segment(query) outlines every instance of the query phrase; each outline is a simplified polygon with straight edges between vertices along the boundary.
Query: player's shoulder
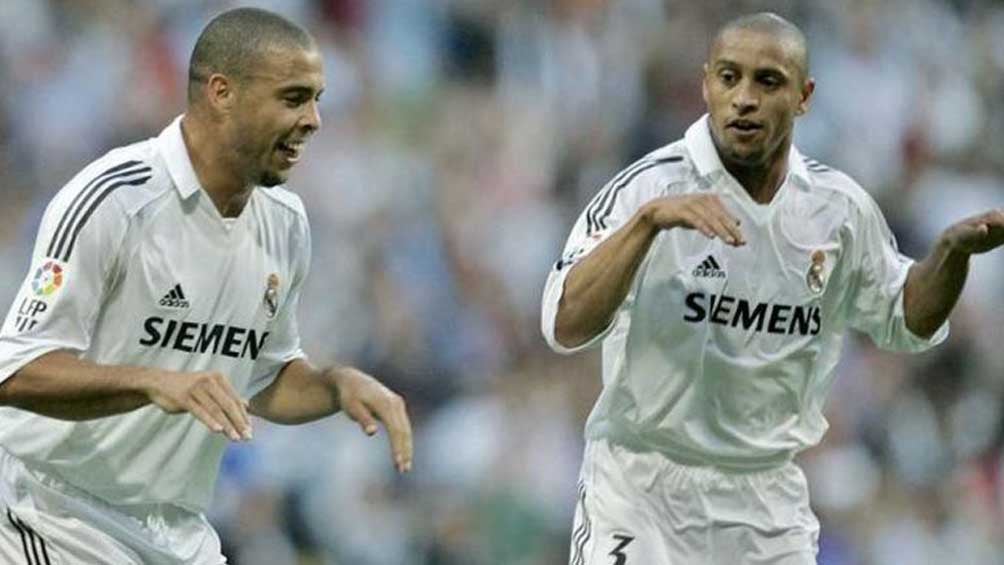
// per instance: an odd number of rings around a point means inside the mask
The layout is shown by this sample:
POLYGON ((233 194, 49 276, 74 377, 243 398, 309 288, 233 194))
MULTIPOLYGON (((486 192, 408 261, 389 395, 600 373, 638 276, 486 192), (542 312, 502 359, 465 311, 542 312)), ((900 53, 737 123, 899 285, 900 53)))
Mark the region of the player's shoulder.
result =
POLYGON ((657 181, 661 185, 674 182, 692 177, 694 166, 681 139, 653 150, 620 171, 619 175, 621 182, 643 177, 657 181))
POLYGON ((112 149, 86 166, 58 191, 49 204, 40 229, 41 236, 48 241, 47 256, 65 261, 69 261, 77 243, 87 233, 121 233, 126 230, 132 215, 162 192, 164 174, 158 162, 156 151, 151 140, 112 149))
POLYGON ((53 199, 51 207, 58 210, 91 216, 100 210, 106 214, 112 208, 129 216, 165 192, 170 185, 163 162, 158 153, 153 138, 115 148, 91 162, 66 183, 53 199), (111 202, 117 202, 120 206, 107 206, 111 202))
POLYGON ((301 223, 306 224, 307 220, 307 215, 305 207, 299 195, 287 189, 283 185, 278 186, 258 188, 256 192, 261 195, 261 199, 266 206, 280 214, 287 216, 292 223, 301 223))
POLYGON ((807 156, 800 154, 796 154, 796 158, 802 159, 813 191, 817 194, 837 200, 846 204, 851 211, 859 214, 872 210, 876 205, 871 195, 855 180, 847 173, 807 156))

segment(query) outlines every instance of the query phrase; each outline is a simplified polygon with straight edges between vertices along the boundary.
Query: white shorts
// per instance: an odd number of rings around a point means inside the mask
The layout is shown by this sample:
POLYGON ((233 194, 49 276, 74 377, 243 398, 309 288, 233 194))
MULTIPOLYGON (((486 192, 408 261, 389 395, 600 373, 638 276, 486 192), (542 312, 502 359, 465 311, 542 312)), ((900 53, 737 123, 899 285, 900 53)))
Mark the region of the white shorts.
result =
POLYGON ((0 563, 36 565, 221 565, 227 562, 222 555, 218 536, 203 515, 164 504, 128 509, 114 507, 56 478, 26 467, 23 462, 0 448, 0 563))
POLYGON ((570 553, 570 565, 815 565, 818 548, 819 523, 810 509, 805 475, 791 462, 777 469, 751 473, 728 473, 713 468, 680 465, 657 453, 638 453, 604 440, 587 442, 580 480, 570 553))

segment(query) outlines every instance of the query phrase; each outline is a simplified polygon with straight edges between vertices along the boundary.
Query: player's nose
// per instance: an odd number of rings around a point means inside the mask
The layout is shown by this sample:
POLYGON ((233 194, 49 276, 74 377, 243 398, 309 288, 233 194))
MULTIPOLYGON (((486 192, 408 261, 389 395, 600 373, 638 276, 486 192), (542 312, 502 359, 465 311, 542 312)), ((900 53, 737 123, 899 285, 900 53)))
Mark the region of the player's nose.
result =
POLYGON ((745 114, 758 108, 759 104, 759 99, 751 84, 747 81, 743 81, 735 91, 731 101, 734 109, 741 114, 745 114))
POLYGON ((300 127, 311 133, 317 131, 321 126, 322 122, 317 102, 312 100, 310 103, 305 105, 304 112, 301 116, 300 121, 300 127))

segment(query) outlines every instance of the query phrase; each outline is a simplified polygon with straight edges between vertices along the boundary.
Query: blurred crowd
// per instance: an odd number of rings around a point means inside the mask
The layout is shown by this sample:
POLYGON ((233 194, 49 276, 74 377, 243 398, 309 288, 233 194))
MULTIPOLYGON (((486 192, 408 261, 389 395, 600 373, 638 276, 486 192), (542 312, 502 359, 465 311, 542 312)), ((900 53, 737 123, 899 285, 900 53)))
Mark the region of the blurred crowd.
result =
MULTIPOLYGON (((322 99, 323 125, 289 183, 308 205, 314 237, 313 268, 301 315, 301 331, 315 363, 355 363, 405 394, 416 426, 416 471, 398 477, 383 439, 367 438, 342 417, 293 428, 257 424, 255 441, 228 451, 211 516, 235 565, 552 565, 566 561, 584 421, 599 388, 598 353, 562 358, 546 350, 538 331, 540 291, 573 221, 590 197, 622 166, 677 137, 705 111, 700 92, 701 66, 714 28, 742 12, 771 9, 800 24, 809 38, 816 93, 811 112, 797 123, 796 142, 805 154, 851 174, 880 202, 905 252, 919 257, 949 222, 1004 203, 1004 3, 990 0, 836 0, 762 2, 711 0, 275 0, 244 3, 280 11, 313 31, 325 55, 327 90, 322 99)), ((820 565, 1003 564, 1004 560, 1004 413, 1004 252, 976 258, 946 345, 913 358, 880 352, 864 339, 850 339, 827 407, 831 428, 823 444, 801 457, 822 526, 820 565)), ((5 0, 0 3, 0 303, 9 304, 26 271, 37 224, 46 202, 76 171, 111 147, 155 135, 184 108, 187 61, 196 36, 211 16, 237 3, 205 0, 5 0)))

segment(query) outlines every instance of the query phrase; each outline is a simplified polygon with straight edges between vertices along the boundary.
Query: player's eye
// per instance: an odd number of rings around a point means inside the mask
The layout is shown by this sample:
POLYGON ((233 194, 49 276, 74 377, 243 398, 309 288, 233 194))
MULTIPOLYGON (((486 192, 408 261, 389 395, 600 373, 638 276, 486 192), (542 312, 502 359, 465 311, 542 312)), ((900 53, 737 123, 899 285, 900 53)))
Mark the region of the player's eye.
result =
POLYGON ((290 108, 294 108, 298 107, 303 104, 305 100, 302 96, 294 96, 290 97, 285 97, 284 100, 285 104, 290 108))
POLYGON ((738 74, 731 70, 723 70, 719 72, 719 77, 722 82, 727 85, 731 85, 735 83, 738 79, 738 74))
POLYGON ((770 89, 776 88, 782 85, 783 81, 781 78, 776 75, 772 74, 763 74, 758 77, 758 81, 765 86, 770 89))

